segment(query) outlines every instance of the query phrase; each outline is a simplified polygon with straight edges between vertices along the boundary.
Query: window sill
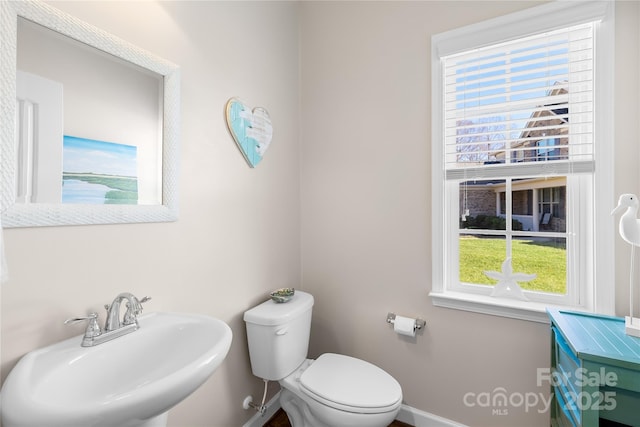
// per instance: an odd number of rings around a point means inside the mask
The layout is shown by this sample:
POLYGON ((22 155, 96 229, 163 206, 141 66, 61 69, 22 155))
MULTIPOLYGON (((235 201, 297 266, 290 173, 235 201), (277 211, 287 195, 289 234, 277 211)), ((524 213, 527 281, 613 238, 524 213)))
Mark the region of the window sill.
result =
MULTIPOLYGON (((447 292, 430 292, 429 295, 434 306, 461 310, 479 313, 523 320, 542 323, 550 323, 546 310, 548 308, 559 308, 561 307, 543 303, 501 298, 494 298, 489 296, 479 295, 472 295, 459 292, 447 292)), ((578 307, 563 307, 576 311, 585 311, 578 307)))

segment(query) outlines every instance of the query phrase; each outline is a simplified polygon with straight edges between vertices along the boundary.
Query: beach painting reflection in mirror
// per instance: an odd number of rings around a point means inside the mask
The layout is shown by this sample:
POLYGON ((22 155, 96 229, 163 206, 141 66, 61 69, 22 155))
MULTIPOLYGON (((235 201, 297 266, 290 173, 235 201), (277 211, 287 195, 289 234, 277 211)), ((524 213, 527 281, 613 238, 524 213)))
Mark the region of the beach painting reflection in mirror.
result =
POLYGON ((63 143, 63 163, 62 202, 80 204, 138 204, 137 157, 137 147, 128 145, 76 137, 65 135, 63 143))

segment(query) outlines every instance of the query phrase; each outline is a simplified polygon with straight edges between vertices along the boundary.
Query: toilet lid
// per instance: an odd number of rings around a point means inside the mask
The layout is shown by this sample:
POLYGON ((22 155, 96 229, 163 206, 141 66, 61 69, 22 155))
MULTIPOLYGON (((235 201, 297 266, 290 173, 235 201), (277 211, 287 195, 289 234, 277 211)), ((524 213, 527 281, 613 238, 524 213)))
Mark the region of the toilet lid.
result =
POLYGON ((402 397, 402 391, 398 382, 386 372, 373 364, 352 357, 330 353, 326 353, 317 358, 311 365, 300 377, 300 383, 304 392, 311 397, 333 407, 360 412, 385 412, 400 404, 402 397))

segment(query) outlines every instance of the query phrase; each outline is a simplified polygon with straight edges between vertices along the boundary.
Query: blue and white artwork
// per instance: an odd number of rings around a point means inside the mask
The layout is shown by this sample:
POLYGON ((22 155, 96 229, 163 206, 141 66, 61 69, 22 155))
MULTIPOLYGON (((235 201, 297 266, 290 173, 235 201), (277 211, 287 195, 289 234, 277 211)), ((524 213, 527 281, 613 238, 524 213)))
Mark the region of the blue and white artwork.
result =
POLYGON ((262 159, 271 142, 273 131, 271 121, 268 113, 263 107, 257 107, 252 110, 242 102, 235 98, 231 98, 227 103, 226 110, 227 125, 234 140, 250 167, 255 167, 262 159))
POLYGON ((63 166, 62 203, 91 204, 138 204, 137 160, 137 147, 128 145, 76 137, 65 135, 63 141, 63 166))

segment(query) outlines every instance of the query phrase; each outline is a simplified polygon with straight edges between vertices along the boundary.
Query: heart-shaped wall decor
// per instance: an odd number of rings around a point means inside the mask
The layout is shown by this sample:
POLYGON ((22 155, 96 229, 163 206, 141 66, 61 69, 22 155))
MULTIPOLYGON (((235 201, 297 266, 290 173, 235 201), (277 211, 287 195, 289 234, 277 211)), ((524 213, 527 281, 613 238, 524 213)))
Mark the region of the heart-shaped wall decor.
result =
POLYGON ((229 130, 234 140, 250 167, 255 167, 262 159, 271 142, 273 131, 271 121, 268 113, 263 107, 257 107, 252 110, 246 105, 236 98, 232 98, 227 102, 226 109, 226 119, 229 130))

